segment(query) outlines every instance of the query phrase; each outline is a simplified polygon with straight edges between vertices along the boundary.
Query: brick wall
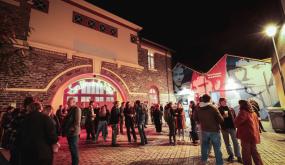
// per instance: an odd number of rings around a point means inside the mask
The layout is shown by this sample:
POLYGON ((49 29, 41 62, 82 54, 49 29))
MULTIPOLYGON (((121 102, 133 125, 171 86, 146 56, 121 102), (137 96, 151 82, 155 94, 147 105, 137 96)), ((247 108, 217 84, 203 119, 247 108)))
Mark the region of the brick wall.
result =
MULTIPOLYGON (((70 59, 67 59, 66 55, 61 53, 46 50, 35 48, 31 48, 31 50, 25 50, 25 55, 23 56, 17 54, 11 54, 10 58, 6 61, 9 63, 6 68, 0 70, 0 77, 1 87, 3 87, 3 83, 7 84, 7 88, 16 88, 39 89, 45 89, 52 79, 64 71, 68 69, 76 66, 85 65, 92 65, 92 60, 90 59, 74 56, 70 59)), ((88 67, 84 67, 71 70, 62 75, 57 79, 53 83, 47 91, 33 92, 18 92, 10 91, 0 92, 0 108, 9 104, 10 103, 15 103, 18 105, 20 105, 26 96, 33 96, 37 98, 45 104, 49 104, 55 93, 60 86, 67 81, 72 78, 79 75, 86 73, 92 73, 92 66, 88 67)), ((3 60, 1 56, 0 60, 3 60)))
POLYGON ((92 64, 92 60, 88 59, 84 59, 79 57, 73 56, 72 60, 68 60, 65 54, 34 48, 32 48, 31 51, 28 51, 25 56, 17 55, 12 55, 8 61, 9 63, 8 67, 11 67, 7 70, 1 69, 0 72, 0 81, 8 83, 8 88, 45 88, 52 79, 63 71, 68 69, 72 67, 87 64, 92 64), (9 71, 9 73, 6 72, 9 71))
MULTIPOLYGON (((11 55, 11 59, 8 60, 12 69, 18 68, 12 74, 6 70, 0 70, 0 82, 8 82, 8 88, 44 89, 51 81, 55 77, 64 71, 75 66, 86 65, 91 65, 86 67, 74 69, 67 72, 53 82, 47 91, 33 92, 22 92, 8 91, 0 93, 0 107, 6 106, 10 103, 15 103, 20 105, 26 96, 33 96, 37 98, 45 104, 49 104, 59 87, 67 81, 74 77, 78 76, 85 73, 92 73, 92 59, 75 56, 71 59, 67 59, 66 54, 35 48, 25 51, 25 56, 11 55), (23 72, 16 72, 20 69, 25 71, 23 72)), ((172 82, 170 66, 171 65, 170 61, 171 59, 159 54, 155 54, 155 63, 157 71, 148 70, 147 59, 147 50, 141 49, 139 52, 139 64, 145 68, 143 69, 139 69, 122 65, 120 68, 115 63, 102 62, 102 67, 101 74, 107 76, 117 82, 127 97, 129 101, 133 101, 139 99, 143 101, 148 101, 148 92, 151 87, 157 87, 160 95, 160 101, 164 102, 168 101, 168 89, 171 94, 172 92, 172 82), (166 58, 168 61, 168 86, 167 84, 166 69, 165 65, 166 63, 166 58), (122 80, 126 83, 124 84, 121 80, 122 80)))

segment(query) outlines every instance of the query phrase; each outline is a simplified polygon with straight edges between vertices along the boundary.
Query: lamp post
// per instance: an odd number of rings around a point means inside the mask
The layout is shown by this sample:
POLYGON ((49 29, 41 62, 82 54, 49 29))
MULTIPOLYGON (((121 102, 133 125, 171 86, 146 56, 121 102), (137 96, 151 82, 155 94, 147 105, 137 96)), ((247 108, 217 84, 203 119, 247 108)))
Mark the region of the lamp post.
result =
POLYGON ((265 32, 268 37, 271 37, 273 44, 275 52, 276 59, 278 66, 278 68, 281 80, 283 92, 284 94, 285 88, 285 84, 283 75, 280 62, 279 55, 276 45, 275 39, 275 35, 277 32, 277 27, 273 25, 269 25, 271 26, 266 27, 265 32))

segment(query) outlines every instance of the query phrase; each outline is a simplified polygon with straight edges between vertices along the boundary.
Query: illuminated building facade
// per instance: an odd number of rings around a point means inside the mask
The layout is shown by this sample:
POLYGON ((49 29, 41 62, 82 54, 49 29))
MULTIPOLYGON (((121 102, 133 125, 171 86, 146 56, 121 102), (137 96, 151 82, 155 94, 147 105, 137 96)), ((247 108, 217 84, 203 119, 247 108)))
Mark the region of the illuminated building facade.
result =
MULTIPOLYGON (((0 107, 6 106, 10 104, 20 105, 25 97, 31 95, 39 99, 45 104, 50 104, 55 108, 62 104, 66 104, 66 100, 70 97, 75 97, 79 105, 86 105, 91 99, 100 104, 110 105, 114 101, 134 101, 138 99, 149 104, 156 103, 164 104, 174 99, 173 92, 171 65, 171 50, 161 45, 140 37, 137 35, 143 28, 91 4, 85 1, 69 0, 34 0, 30 5, 29 13, 26 16, 28 23, 20 31, 30 26, 31 31, 29 36, 25 35, 15 43, 15 48, 21 55, 14 53, 8 58, 9 67, 0 70, 0 76, 2 92, 1 91, 0 107)), ((20 1, 10 0, 0 0, 0 5, 15 11, 19 10, 20 1)))

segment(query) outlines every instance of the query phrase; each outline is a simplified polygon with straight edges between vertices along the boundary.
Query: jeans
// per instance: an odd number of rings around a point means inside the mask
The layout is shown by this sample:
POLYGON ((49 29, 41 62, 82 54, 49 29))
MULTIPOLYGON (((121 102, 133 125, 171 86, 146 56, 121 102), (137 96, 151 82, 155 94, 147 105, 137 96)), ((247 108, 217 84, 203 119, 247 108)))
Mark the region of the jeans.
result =
POLYGON ((134 125, 132 124, 127 125, 126 123, 127 134, 128 140, 128 142, 131 142, 131 136, 130 132, 132 132, 134 142, 135 141, 137 141, 136 133, 134 127, 134 125))
POLYGON ((115 145, 117 141, 118 129, 118 124, 112 124, 112 145, 115 145))
POLYGON ((263 163, 260 155, 257 150, 256 144, 254 143, 249 142, 245 142, 241 141, 242 151, 242 155, 243 163, 246 165, 252 165, 252 158, 253 160, 255 165, 263 165, 263 163))
POLYGON ((223 137, 227 152, 229 155, 230 156, 234 156, 232 148, 229 140, 229 137, 230 135, 233 143, 234 151, 236 157, 241 157, 240 148, 238 141, 238 139, 236 137, 236 129, 232 128, 234 129, 230 129, 222 130, 222 133, 223 137))
POLYGON ((141 142, 142 145, 147 144, 147 138, 145 134, 144 128, 144 124, 139 124, 138 127, 139 132, 140 136, 141 142))
POLYGON ((208 153, 210 142, 212 143, 214 149, 216 160, 216 164, 219 165, 223 165, 223 162, 221 148, 221 136, 219 132, 210 132, 202 131, 202 151, 201 149, 202 160, 203 162, 207 162, 208 157, 208 153))
POLYGON ((79 163, 79 157, 78 146, 79 136, 67 136, 68 143, 69 145, 69 149, 71 153, 72 161, 72 165, 78 165, 79 163))
POLYGON ((107 130, 108 132, 107 127, 107 121, 99 121, 98 126, 98 127, 95 138, 95 142, 97 142, 100 132, 102 132, 104 140, 105 141, 106 141, 107 135, 107 130))

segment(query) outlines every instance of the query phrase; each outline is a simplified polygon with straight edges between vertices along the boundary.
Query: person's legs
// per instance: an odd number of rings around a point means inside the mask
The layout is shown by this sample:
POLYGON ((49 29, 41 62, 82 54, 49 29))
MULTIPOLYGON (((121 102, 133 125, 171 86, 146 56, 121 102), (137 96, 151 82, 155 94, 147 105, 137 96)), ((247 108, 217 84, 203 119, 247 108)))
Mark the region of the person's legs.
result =
POLYGON ((202 139, 201 150, 201 158, 203 163, 206 163, 208 159, 208 151, 210 139, 209 134, 208 132, 202 132, 201 137, 202 137, 201 141, 202 139))
POLYGON ((90 124, 91 128, 90 129, 90 133, 93 141, 95 138, 94 126, 94 122, 93 122, 91 123, 90 124))
POLYGON ((143 132, 142 128, 143 129, 142 127, 144 126, 141 124, 139 124, 138 127, 139 132, 141 141, 141 144, 144 145, 145 143, 144 135, 143 132))
POLYGON ((211 141, 209 143, 208 150, 208 154, 209 156, 212 152, 213 145, 211 141))
POLYGON ((67 138, 69 146, 70 154, 71 152, 72 161, 72 165, 77 165, 79 164, 78 145, 78 140, 79 140, 78 136, 68 136, 67 138))
POLYGON ((241 141, 242 151, 242 155, 243 163, 246 165, 252 165, 251 152, 251 145, 250 143, 241 141))
POLYGON ((129 125, 126 125, 127 136, 128 138, 128 142, 131 142, 130 127, 129 125))
POLYGON ((103 124, 102 132, 104 140, 105 141, 106 141, 108 133, 108 128, 107 121, 104 121, 103 124))
POLYGON ((97 133, 99 121, 96 119, 94 121, 94 132, 97 133))
POLYGON ((240 147, 238 140, 236 137, 236 130, 234 129, 229 129, 229 133, 231 137, 233 143, 234 151, 236 157, 241 158, 240 147))
POLYGON ((184 129, 180 130, 182 131, 182 141, 184 141, 184 129))
POLYGON ((214 150, 215 154, 216 162, 217 165, 222 165, 223 163, 221 148, 221 137, 220 133, 211 133, 210 137, 214 150))
POLYGON ((120 121, 120 134, 123 134, 123 127, 124 123, 122 119, 120 121))
POLYGON ((101 121, 99 121, 97 130, 95 138, 95 142, 97 142, 100 132, 103 131, 103 122, 101 121))
POLYGON ((131 128, 131 129, 134 141, 135 143, 137 140, 137 138, 134 126, 132 123, 131 128))
POLYGON ((142 130, 142 131, 144 139, 144 143, 147 144, 148 143, 146 135, 144 129, 145 128, 143 123, 142 130))
POLYGON ((90 127, 88 123, 85 124, 86 134, 86 140, 89 140, 90 138, 90 133, 91 135, 90 131, 90 127))
POLYGON ((169 142, 171 145, 172 141, 172 135, 173 137, 172 133, 172 129, 171 125, 172 127, 171 123, 168 123, 169 131, 169 135, 168 133, 169 137, 169 142))
POLYGON ((233 161, 234 156, 231 145, 229 140, 229 136, 230 132, 229 134, 229 129, 225 130, 222 130, 222 132, 221 130, 223 138, 226 148, 227 152, 229 156, 228 161, 233 161))
POLYGON ((260 132, 263 132, 261 131, 265 132, 266 132, 266 131, 263 126, 261 122, 261 120, 259 120, 259 124, 260 132))
POLYGON ((112 145, 116 145, 117 137, 118 128, 118 124, 113 124, 112 127, 112 145))
POLYGON ((250 147, 251 149, 252 157, 255 164, 256 165, 263 165, 263 163, 260 155, 257 150, 256 144, 251 143, 250 147))
POLYGON ((179 139, 177 140, 181 141, 181 129, 178 129, 178 135, 179 139))

